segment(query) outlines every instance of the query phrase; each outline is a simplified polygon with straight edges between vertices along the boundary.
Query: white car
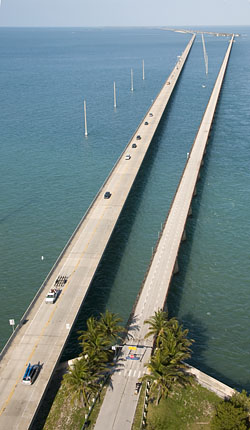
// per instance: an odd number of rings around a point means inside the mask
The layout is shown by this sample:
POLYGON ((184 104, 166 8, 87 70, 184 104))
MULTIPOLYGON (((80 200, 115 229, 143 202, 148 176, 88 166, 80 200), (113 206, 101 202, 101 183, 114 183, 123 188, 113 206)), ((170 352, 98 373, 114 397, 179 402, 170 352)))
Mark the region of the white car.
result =
POLYGON ((59 295, 61 290, 60 289, 52 288, 47 295, 45 301, 46 303, 50 303, 54 304, 57 299, 59 295))
POLYGON ((130 160, 131 156, 132 155, 128 154, 125 156, 125 160, 130 160))

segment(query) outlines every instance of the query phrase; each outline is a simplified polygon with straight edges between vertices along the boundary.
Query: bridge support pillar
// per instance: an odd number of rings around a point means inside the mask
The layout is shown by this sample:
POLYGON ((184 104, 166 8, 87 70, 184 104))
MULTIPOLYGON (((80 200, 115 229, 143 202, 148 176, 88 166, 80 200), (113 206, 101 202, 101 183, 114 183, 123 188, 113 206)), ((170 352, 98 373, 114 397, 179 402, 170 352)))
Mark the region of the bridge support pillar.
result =
POLYGON ((190 205, 188 213, 188 216, 191 216, 192 214, 192 209, 191 205, 190 205))
POLYGON ((197 195, 197 190, 196 185, 194 189, 193 197, 197 195))
POLYGON ((176 259, 174 267, 174 274, 177 274, 179 271, 178 261, 176 257, 176 259))
POLYGON ((186 239, 186 230, 184 229, 182 237, 182 241, 185 241, 186 239))

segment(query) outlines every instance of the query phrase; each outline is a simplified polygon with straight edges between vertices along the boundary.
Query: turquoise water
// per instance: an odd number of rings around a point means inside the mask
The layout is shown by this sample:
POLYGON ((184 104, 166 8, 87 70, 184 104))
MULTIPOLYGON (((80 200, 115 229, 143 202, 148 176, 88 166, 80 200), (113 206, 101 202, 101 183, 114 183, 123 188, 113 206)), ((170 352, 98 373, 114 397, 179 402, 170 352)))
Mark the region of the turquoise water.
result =
MULTIPOLYGON (((0 74, 1 106, 0 126, 1 134, 0 266, 1 270, 0 295, 0 346, 4 345, 11 332, 8 319, 13 318, 18 321, 131 136, 164 82, 191 36, 154 29, 0 29, 0 48, 2 63, 0 74), (83 98, 87 101, 88 125, 89 138, 84 138, 83 119, 83 98), (117 110, 113 109, 113 80, 117 88, 117 110), (130 68, 134 70, 134 93, 130 91, 130 68), (145 62, 145 81, 142 80, 142 58, 145 62)), ((250 388, 249 353, 249 286, 248 215, 250 207, 249 187, 250 183, 249 107, 250 31, 245 28, 230 29, 243 34, 234 45, 220 100, 196 198, 193 203, 193 216, 188 220, 187 231, 188 239, 181 248, 179 258, 180 273, 173 279, 168 300, 169 311, 180 319, 190 330, 195 342, 192 364, 235 387, 250 388)), ((228 39, 206 36, 205 40, 209 59, 209 75, 205 75, 201 38, 197 37, 176 89, 138 177, 92 285, 64 357, 76 355, 76 332, 91 313, 97 314, 107 308, 121 314, 126 322, 148 265, 159 231, 167 213, 186 160, 186 155, 192 144, 228 44, 228 39)))

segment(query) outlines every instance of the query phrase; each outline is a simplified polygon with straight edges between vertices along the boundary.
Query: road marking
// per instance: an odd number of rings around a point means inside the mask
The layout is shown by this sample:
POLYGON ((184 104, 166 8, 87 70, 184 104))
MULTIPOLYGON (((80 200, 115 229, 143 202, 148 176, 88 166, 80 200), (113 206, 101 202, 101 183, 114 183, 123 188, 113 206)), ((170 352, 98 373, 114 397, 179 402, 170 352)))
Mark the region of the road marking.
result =
MULTIPOLYGON (((110 208, 110 205, 105 205, 101 216, 96 224, 94 229, 91 234, 90 238, 87 243, 79 258, 77 263, 74 268, 74 269, 69 276, 66 283, 63 288, 60 295, 57 300, 53 307, 53 309, 47 321, 42 329, 32 350, 26 362, 18 376, 18 377, 13 385, 9 395, 7 399, 4 403, 0 411, 0 416, 4 412, 14 393, 16 388, 22 377, 28 364, 33 356, 37 348, 41 338, 52 319, 62 298, 67 290, 69 286, 70 282, 69 282, 72 277, 76 271, 88 247, 92 240, 93 236, 94 236, 99 225, 107 209, 110 208)), ((126 167, 123 170, 122 174, 119 175, 119 180, 116 185, 113 192, 116 190, 121 181, 122 176, 128 169, 129 165, 128 163, 123 165, 126 167)), ((43 303, 42 303, 39 308, 35 315, 35 317, 41 308, 43 303)), ((29 329, 34 319, 34 317, 29 326, 29 329)), ((22 340, 25 335, 24 333, 22 340)), ((63 266, 67 263, 65 262, 63 266)))

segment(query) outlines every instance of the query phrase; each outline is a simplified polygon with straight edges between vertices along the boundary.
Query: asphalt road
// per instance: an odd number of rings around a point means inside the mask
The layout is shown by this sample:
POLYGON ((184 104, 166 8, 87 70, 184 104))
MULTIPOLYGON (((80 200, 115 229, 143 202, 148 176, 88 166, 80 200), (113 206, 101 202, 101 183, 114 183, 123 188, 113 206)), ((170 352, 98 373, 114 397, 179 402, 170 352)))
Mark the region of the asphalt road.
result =
MULTIPOLYGON (((83 219, 75 234, 71 239, 48 280, 46 286, 41 291, 26 317, 24 324, 21 324, 7 350, 2 356, 0 364, 0 430, 12 429, 27 430, 30 426, 58 361, 75 319, 77 315, 125 202, 129 192, 138 172, 181 71, 193 43, 195 36, 193 36, 158 96, 128 144, 87 214, 83 219), (61 289, 61 293, 55 304, 45 304, 45 297, 59 275, 67 277, 67 281, 61 289), (41 369, 37 379, 32 386, 26 386, 21 383, 28 362, 32 364, 40 363, 41 369), (111 194, 110 199, 104 199, 104 194, 108 190, 111 194), (131 156, 130 161, 124 158, 128 152, 131 156), (133 142, 137 144, 136 148, 130 147, 133 142), (137 135, 141 136, 140 140, 135 139, 137 135)), ((131 360, 131 374, 135 372, 135 364, 131 360)))

